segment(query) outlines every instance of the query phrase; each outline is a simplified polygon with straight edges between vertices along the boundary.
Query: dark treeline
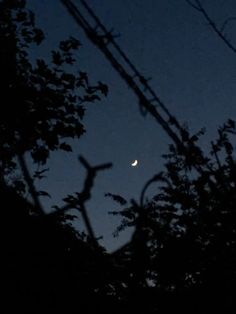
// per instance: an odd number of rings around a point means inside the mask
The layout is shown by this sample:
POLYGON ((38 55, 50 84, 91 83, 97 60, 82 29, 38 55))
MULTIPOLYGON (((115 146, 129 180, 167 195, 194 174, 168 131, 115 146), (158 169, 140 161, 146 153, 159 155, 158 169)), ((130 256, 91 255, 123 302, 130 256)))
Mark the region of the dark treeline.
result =
POLYGON ((43 177, 46 170, 45 166, 52 151, 63 150, 67 152, 73 150, 66 140, 81 137, 85 131, 83 120, 86 103, 99 101, 107 95, 107 86, 101 82, 91 84, 87 74, 81 70, 78 75, 65 70, 75 63, 73 51, 81 48, 80 42, 72 37, 59 43, 59 47, 51 52, 51 60, 37 59, 34 65, 29 61, 28 50, 31 45, 40 45, 44 38, 43 32, 36 27, 33 13, 27 9, 23 0, 4 1, 0 1, 0 59, 1 93, 0 124, 0 178, 2 249, 2 296, 6 314, 16 308, 18 312, 29 313, 41 312, 88 313, 194 313, 198 314, 219 312, 232 314, 236 312, 235 290, 236 286, 236 165, 234 145, 236 130, 235 122, 230 119, 218 129, 218 138, 212 141, 208 153, 202 150, 198 143, 203 131, 193 135, 185 128, 179 129, 182 146, 170 145, 168 153, 163 156, 165 162, 162 172, 153 176, 145 185, 138 201, 128 202, 120 195, 106 194, 118 202, 121 208, 112 214, 120 216, 121 223, 117 230, 118 235, 125 228, 135 228, 131 241, 115 252, 109 253, 99 245, 86 212, 86 202, 89 198, 97 172, 108 168, 110 164, 93 167, 84 159, 79 158, 88 173, 82 191, 64 197, 65 206, 61 208, 55 206, 50 214, 46 213, 40 201, 40 197, 48 195, 47 191, 36 191, 34 181, 43 177), (70 223, 74 217, 68 213, 71 208, 79 210, 88 230, 88 234, 75 230, 70 223), (151 184, 157 184, 157 194, 150 201, 144 194, 151 184), (31 159, 40 169, 30 176, 27 163, 31 159))

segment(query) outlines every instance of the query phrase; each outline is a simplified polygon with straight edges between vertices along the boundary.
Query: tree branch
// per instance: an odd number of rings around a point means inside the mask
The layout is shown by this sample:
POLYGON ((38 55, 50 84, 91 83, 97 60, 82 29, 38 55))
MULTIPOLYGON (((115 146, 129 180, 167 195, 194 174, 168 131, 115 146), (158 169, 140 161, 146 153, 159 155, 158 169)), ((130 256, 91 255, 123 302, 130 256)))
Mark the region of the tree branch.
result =
POLYGON ((39 199, 39 198, 32 179, 28 169, 23 155, 21 154, 18 155, 18 159, 23 175, 23 176, 28 186, 29 192, 34 202, 35 207, 34 207, 39 215, 45 214, 44 213, 44 211, 39 199))
POLYGON ((222 26, 220 30, 222 33, 224 31, 227 25, 231 22, 236 20, 236 17, 230 17, 226 19, 222 25, 222 26))
MULTIPOLYGON (((195 0, 195 4, 193 4, 193 2, 189 0, 185 0, 189 5, 202 14, 202 15, 209 24, 210 25, 212 29, 224 43, 228 48, 236 54, 236 48, 226 37, 223 33, 222 27, 220 28, 219 28, 211 17, 210 17, 208 13, 203 6, 200 0, 195 0)), ((224 29, 226 25, 231 19, 231 18, 226 20, 223 26, 223 30, 224 29)))
POLYGON ((91 191, 94 185, 94 181, 98 171, 100 171, 108 169, 112 167, 112 163, 108 163, 92 167, 84 157, 80 156, 79 160, 85 168, 87 172, 87 174, 82 191, 80 193, 76 193, 77 197, 72 197, 72 202, 68 202, 64 207, 60 208, 53 212, 48 215, 53 215, 62 214, 69 210, 74 208, 78 209, 81 213, 83 219, 88 233, 91 239, 94 244, 97 244, 97 242, 93 228, 86 210, 85 204, 91 197, 91 191))

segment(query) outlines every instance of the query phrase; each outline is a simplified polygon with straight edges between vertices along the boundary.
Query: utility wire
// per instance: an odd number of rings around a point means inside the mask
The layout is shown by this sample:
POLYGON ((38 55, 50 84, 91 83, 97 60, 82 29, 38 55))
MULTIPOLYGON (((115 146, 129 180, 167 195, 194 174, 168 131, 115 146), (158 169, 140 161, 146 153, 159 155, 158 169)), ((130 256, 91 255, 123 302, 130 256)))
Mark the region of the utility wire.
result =
POLYGON ((81 5, 86 9, 88 17, 94 21, 94 27, 88 21, 88 20, 78 7, 70 0, 61 0, 62 4, 67 8, 67 10, 77 23, 84 31, 87 36, 104 54, 121 77, 125 80, 127 84, 135 93, 139 100, 140 106, 152 115, 178 147, 183 147, 182 141, 174 130, 169 125, 174 125, 178 130, 182 129, 176 119, 168 110, 150 86, 145 78, 141 74, 116 42, 113 35, 107 29, 84 0, 80 1, 81 5), (115 51, 123 60, 124 65, 116 59, 110 47, 112 47, 115 51), (154 104, 155 102, 158 106, 168 117, 164 118, 154 104), (126 70, 125 66, 129 66, 131 73, 126 70), (139 84, 134 80, 134 76, 139 79, 139 84), (98 30, 102 31, 102 34, 99 34, 98 30))

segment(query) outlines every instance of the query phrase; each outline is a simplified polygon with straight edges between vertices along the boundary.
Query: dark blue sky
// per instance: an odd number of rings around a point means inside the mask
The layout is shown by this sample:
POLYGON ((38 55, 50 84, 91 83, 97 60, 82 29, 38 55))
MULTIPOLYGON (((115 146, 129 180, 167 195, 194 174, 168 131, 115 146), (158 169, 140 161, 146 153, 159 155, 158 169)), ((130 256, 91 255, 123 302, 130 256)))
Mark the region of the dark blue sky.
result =
MULTIPOLYGON (((109 192, 137 199, 144 184, 153 174, 163 170, 161 155, 167 151, 169 139, 159 125, 150 117, 141 117, 138 107, 138 101, 101 53, 88 40, 81 29, 77 26, 59 0, 28 0, 29 5, 36 14, 38 24, 46 33, 47 39, 40 50, 33 50, 33 55, 42 55, 46 57, 59 41, 71 35, 77 37, 84 45, 78 53, 78 69, 87 71, 93 82, 100 80, 108 84, 110 92, 106 100, 100 103, 88 105, 85 121, 87 132, 78 142, 74 143, 74 154, 54 154, 49 164, 51 169, 47 180, 39 185, 50 190, 52 195, 52 203, 58 202, 64 195, 80 189, 85 174, 76 157, 81 154, 93 164, 112 162, 114 167, 98 176, 92 199, 87 205, 97 236, 104 235, 103 244, 110 249, 118 246, 128 235, 124 235, 119 239, 112 239, 112 233, 119 221, 107 215, 107 211, 114 209, 116 205, 104 197, 104 193, 109 192), (138 167, 132 168, 129 163, 136 158, 141 162, 138 167)), ((236 57, 211 30, 201 16, 183 0, 89 0, 87 1, 109 30, 113 28, 122 35, 116 40, 122 48, 145 77, 152 77, 151 85, 173 114, 182 122, 187 122, 193 132, 205 126, 207 134, 201 141, 206 148, 208 142, 216 133, 216 128, 228 118, 236 119, 236 94, 235 90, 236 68, 236 57)), ((232 0, 205 0, 204 3, 209 13, 220 25, 227 17, 236 15, 236 2, 232 0)), ((232 22, 226 29, 227 35, 236 45, 236 23, 232 22)))

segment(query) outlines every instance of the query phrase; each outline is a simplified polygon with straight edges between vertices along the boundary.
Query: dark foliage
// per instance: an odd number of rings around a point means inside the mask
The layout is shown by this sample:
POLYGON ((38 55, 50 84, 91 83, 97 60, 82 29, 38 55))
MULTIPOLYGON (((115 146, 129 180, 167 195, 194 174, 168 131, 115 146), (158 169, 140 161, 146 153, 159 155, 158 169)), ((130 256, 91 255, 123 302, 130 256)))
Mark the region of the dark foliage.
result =
POLYGON ((61 311, 68 313, 80 312, 91 313, 96 310, 96 313, 103 313, 104 303, 108 308, 114 289, 117 285, 111 274, 111 258, 107 256, 101 247, 95 247, 86 236, 75 231, 68 223, 68 215, 50 215, 39 216, 33 214, 34 209, 32 205, 16 195, 14 190, 1 187, 1 200, 6 204, 1 206, 1 229, 4 235, 4 239, 1 249, 1 254, 3 262, 2 269, 2 299, 6 301, 5 308, 8 314, 16 308, 18 312, 31 313, 50 311, 54 313, 61 311))
POLYGON ((81 46, 80 42, 72 37, 60 43, 57 50, 52 51, 50 63, 38 58, 34 64, 29 61, 28 48, 32 45, 40 45, 44 38, 43 32, 35 26, 34 14, 25 8, 25 1, 20 0, 16 1, 0 1, 0 61, 1 95, 2 103, 0 111, 0 143, 1 165, 2 172, 10 171, 16 166, 14 159, 16 155, 30 152, 35 163, 45 164, 49 157, 51 151, 60 150, 69 151, 73 150, 65 139, 72 138, 78 138, 86 131, 82 122, 85 111, 84 105, 100 99, 99 93, 107 95, 107 86, 98 81, 97 86, 92 86, 85 72, 79 71, 77 75, 65 70, 65 65, 67 69, 75 63, 73 52, 81 46))
POLYGON ((187 149, 183 152, 171 145, 169 154, 165 155, 166 162, 165 166, 166 170, 154 178, 159 182, 158 193, 154 198, 141 206, 134 202, 131 206, 115 213, 123 216, 123 222, 118 231, 130 226, 135 227, 133 238, 129 246, 123 248, 124 252, 129 252, 130 257, 128 262, 131 266, 133 286, 156 291, 150 301, 154 308, 159 308, 161 313, 169 313, 169 311, 178 311, 182 313, 212 313, 219 311, 226 313, 235 313, 236 305, 234 296, 236 289, 236 252, 235 245, 236 223, 236 195, 236 163, 233 142, 236 131, 234 121, 230 120, 218 131, 219 136, 217 140, 211 143, 211 149, 208 157, 197 146, 198 135, 190 137, 186 130, 186 139, 182 141, 187 149))
POLYGON ((38 58, 34 64, 29 61, 28 51, 31 44, 40 45, 44 37, 43 32, 35 26, 34 14, 25 8, 25 0, 0 1, 0 66, 1 90, 0 129, 0 162, 1 230, 3 235, 1 245, 1 255, 3 262, 1 275, 2 281, 2 307, 7 314, 16 308, 18 312, 29 313, 50 311, 55 312, 62 310, 67 313, 77 310, 84 313, 101 312, 99 308, 105 301, 108 306, 117 280, 113 279, 110 273, 111 261, 102 248, 85 235, 75 231, 70 224, 72 217, 63 210, 47 215, 38 210, 41 203, 36 202, 39 196, 49 196, 46 191, 34 191, 33 179, 41 179, 48 169, 41 169, 35 172, 34 177, 30 177, 24 157, 24 153, 30 153, 33 161, 39 164, 46 164, 52 150, 72 151, 67 139, 78 138, 86 131, 82 122, 85 111, 85 105, 100 99, 100 94, 107 95, 107 86, 100 82, 95 86, 91 85, 85 72, 79 71, 78 75, 66 71, 75 61, 72 52, 80 47, 80 42, 72 37, 60 43, 58 50, 52 51, 52 60, 48 63, 44 60, 38 58), (26 190, 30 193, 35 204, 27 201, 25 195, 26 190), (20 166, 24 177, 19 176, 18 166, 20 166))
POLYGON ((82 191, 64 197, 66 205, 62 208, 55 206, 55 211, 47 215, 40 210, 39 196, 49 196, 47 191, 34 191, 33 179, 41 179, 49 169, 39 169, 31 179, 23 155, 30 152, 34 163, 45 164, 53 150, 72 151, 67 139, 79 138, 85 130, 82 121, 85 111, 85 104, 99 100, 102 95, 107 95, 108 87, 99 81, 97 85, 91 85, 86 72, 80 71, 78 75, 64 71, 75 62, 72 52, 80 47, 80 42, 74 38, 60 42, 58 50, 52 51, 51 63, 38 58, 34 65, 29 61, 27 50, 31 44, 39 45, 44 38, 43 32, 35 26, 33 13, 25 9, 25 0, 0 1, 0 59, 1 73, 0 146, 1 176, 0 185, 1 207, 1 228, 3 235, 1 245, 2 269, 2 295, 6 313, 14 311, 25 313, 45 312, 84 313, 169 313, 174 312, 199 314, 220 312, 225 313, 236 313, 236 304, 234 296, 236 288, 236 213, 236 167, 234 137, 236 133, 235 122, 229 119, 219 130, 217 140, 212 142, 209 154, 204 153, 198 143, 199 137, 203 131, 191 136, 187 129, 180 129, 181 146, 169 146, 169 153, 165 155, 165 169, 147 182, 144 187, 139 202, 133 200, 130 205, 122 196, 107 193, 122 209, 112 213, 121 216, 122 222, 118 228, 117 233, 128 227, 135 228, 131 241, 112 254, 108 254, 98 243, 87 214, 85 204, 90 197, 95 177, 98 171, 108 168, 110 164, 92 167, 81 156, 80 160, 86 169, 87 175, 82 191), (75 231, 71 224, 73 217, 66 212, 71 208, 76 208, 87 226, 88 235, 75 231), (150 184, 157 184, 157 193, 150 201, 145 195, 150 184), (8 179, 16 174, 18 164, 22 170, 24 178, 8 179), (27 190, 35 203, 29 202, 25 196, 27 190))

